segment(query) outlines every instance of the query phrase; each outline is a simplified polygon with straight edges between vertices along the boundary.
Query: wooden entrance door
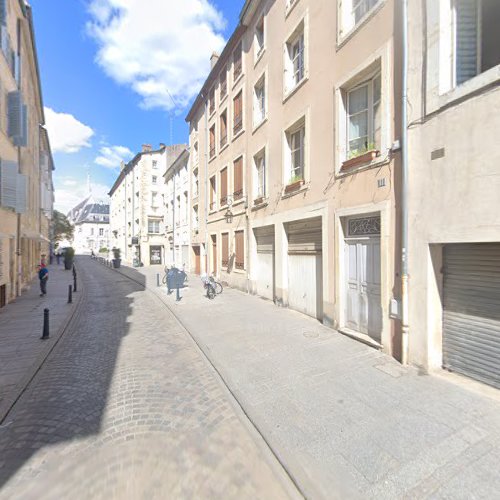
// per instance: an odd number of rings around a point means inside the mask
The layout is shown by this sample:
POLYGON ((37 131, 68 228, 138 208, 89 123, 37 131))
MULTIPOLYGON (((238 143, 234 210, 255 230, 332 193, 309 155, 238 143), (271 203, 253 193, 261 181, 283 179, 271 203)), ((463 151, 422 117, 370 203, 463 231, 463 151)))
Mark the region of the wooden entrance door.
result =
POLYGON ((200 275, 201 273, 201 266, 200 251, 200 247, 198 246, 192 246, 195 258, 195 274, 200 275))

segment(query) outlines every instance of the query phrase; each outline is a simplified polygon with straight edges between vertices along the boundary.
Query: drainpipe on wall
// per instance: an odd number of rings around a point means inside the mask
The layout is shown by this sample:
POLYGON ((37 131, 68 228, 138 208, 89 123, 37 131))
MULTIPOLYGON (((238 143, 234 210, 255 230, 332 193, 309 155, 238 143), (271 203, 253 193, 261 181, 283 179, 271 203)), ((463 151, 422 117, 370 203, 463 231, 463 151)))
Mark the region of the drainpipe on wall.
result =
POLYGON ((208 152, 209 142, 208 119, 208 102, 202 93, 202 96, 205 100, 205 109, 204 113, 205 117, 205 136, 206 134, 205 143, 205 259, 206 263, 205 270, 206 274, 209 275, 209 264, 208 241, 208 225, 209 193, 208 170, 208 152))
POLYGON ((402 309, 401 313, 402 331, 402 347, 401 360, 403 365, 408 364, 409 351, 408 290, 409 275, 408 272, 408 141, 407 118, 407 105, 408 101, 407 90, 408 64, 408 0, 402 0, 402 46, 403 50, 402 55, 402 118, 401 122, 402 144, 402 177, 401 200, 401 233, 402 245, 401 254, 402 288, 401 294, 402 309))

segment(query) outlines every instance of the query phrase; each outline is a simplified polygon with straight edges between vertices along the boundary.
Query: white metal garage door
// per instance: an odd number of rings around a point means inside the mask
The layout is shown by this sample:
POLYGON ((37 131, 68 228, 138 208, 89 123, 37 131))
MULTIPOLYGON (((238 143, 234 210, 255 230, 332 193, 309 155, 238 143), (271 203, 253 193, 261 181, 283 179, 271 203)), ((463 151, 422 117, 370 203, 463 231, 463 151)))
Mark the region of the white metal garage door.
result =
POLYGON ((295 222, 286 224, 288 240, 288 299, 289 307, 303 313, 321 320, 323 315, 323 291, 322 268, 322 242, 321 217, 308 220, 295 222))
POLYGON ((500 388, 500 244, 496 243, 446 245, 444 249, 444 289, 443 340, 443 367, 500 388))
POLYGON ((346 288, 345 308, 346 326, 351 329, 368 335, 379 343, 381 339, 382 325, 380 254, 380 217, 365 217, 352 219, 347 222, 347 237, 345 241, 345 254, 346 288))
POLYGON ((256 291, 258 295, 274 301, 274 226, 265 226, 267 227, 255 228, 254 232, 256 240, 257 252, 256 285, 256 291))

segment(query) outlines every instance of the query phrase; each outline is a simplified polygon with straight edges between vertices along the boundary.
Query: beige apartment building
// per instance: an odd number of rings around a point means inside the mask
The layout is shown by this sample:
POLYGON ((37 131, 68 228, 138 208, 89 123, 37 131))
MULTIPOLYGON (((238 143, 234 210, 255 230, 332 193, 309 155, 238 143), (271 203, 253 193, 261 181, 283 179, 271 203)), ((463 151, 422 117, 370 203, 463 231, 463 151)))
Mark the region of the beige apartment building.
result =
POLYGON ((50 250, 50 225, 53 203, 53 188, 52 179, 53 163, 48 136, 44 126, 43 105, 35 42, 31 8, 24 0, 7 0, 0 11, 0 94, 2 105, 0 124, 0 307, 19 296, 36 274, 36 267, 44 256, 48 259, 50 250))
POLYGON ((409 120, 409 207, 410 237, 409 257, 410 271, 410 361, 431 370, 445 368, 500 388, 500 142, 500 34, 498 30, 500 19, 500 3, 496 0, 427 1, 409 2, 409 120))
POLYGON ((400 294, 397 198, 400 159, 398 154, 400 86, 399 14, 394 0, 329 1, 325 0, 247 0, 240 15, 240 23, 220 56, 212 56, 212 69, 189 113, 192 184, 192 215, 199 225, 192 233, 193 271, 198 264, 200 272, 213 272, 232 285, 308 315, 400 357, 399 298, 400 294))
POLYGON ((124 263, 131 265, 159 265, 165 263, 165 230, 164 221, 165 185, 163 176, 167 170, 186 146, 182 145, 165 146, 161 143, 159 149, 153 150, 150 144, 144 144, 141 151, 128 164, 122 164, 120 173, 110 191, 110 246, 121 250, 121 257, 124 263))

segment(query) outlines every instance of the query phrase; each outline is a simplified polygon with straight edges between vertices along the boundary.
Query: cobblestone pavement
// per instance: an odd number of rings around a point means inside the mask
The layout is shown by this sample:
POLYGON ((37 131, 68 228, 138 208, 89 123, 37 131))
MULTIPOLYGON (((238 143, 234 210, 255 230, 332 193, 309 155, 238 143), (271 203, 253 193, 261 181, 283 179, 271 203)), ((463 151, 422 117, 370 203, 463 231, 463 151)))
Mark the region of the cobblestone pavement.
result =
POLYGON ((67 304, 68 285, 73 283, 73 274, 69 271, 64 271, 62 260, 60 265, 55 264, 48 266, 49 272, 49 281, 47 287, 48 294, 44 297, 40 297, 39 283, 37 277, 32 283, 30 289, 0 311, 0 424, 3 418, 57 341, 67 321, 73 312, 79 298, 77 293, 74 298, 73 304, 67 304), (43 320, 44 308, 48 308, 50 312, 50 338, 42 342, 40 338, 43 330, 43 320))
POLYGON ((156 268, 141 268, 149 286, 179 318, 209 357, 251 419, 308 498, 332 498, 332 491, 342 498, 360 497, 378 499, 497 499, 500 495, 500 392, 455 376, 428 376, 411 367, 405 368, 388 356, 322 325, 315 320, 291 310, 277 307, 271 302, 228 288, 212 301, 205 298, 199 277, 189 276, 189 287, 182 291, 183 299, 175 303, 175 294, 167 296, 164 287, 156 288, 156 268))
POLYGON ((141 286, 89 259, 82 260, 85 290, 80 307, 68 330, 0 428, 0 498, 127 498, 286 498, 299 496, 277 461, 234 403, 209 364, 170 312, 159 303, 157 298, 141 286))

